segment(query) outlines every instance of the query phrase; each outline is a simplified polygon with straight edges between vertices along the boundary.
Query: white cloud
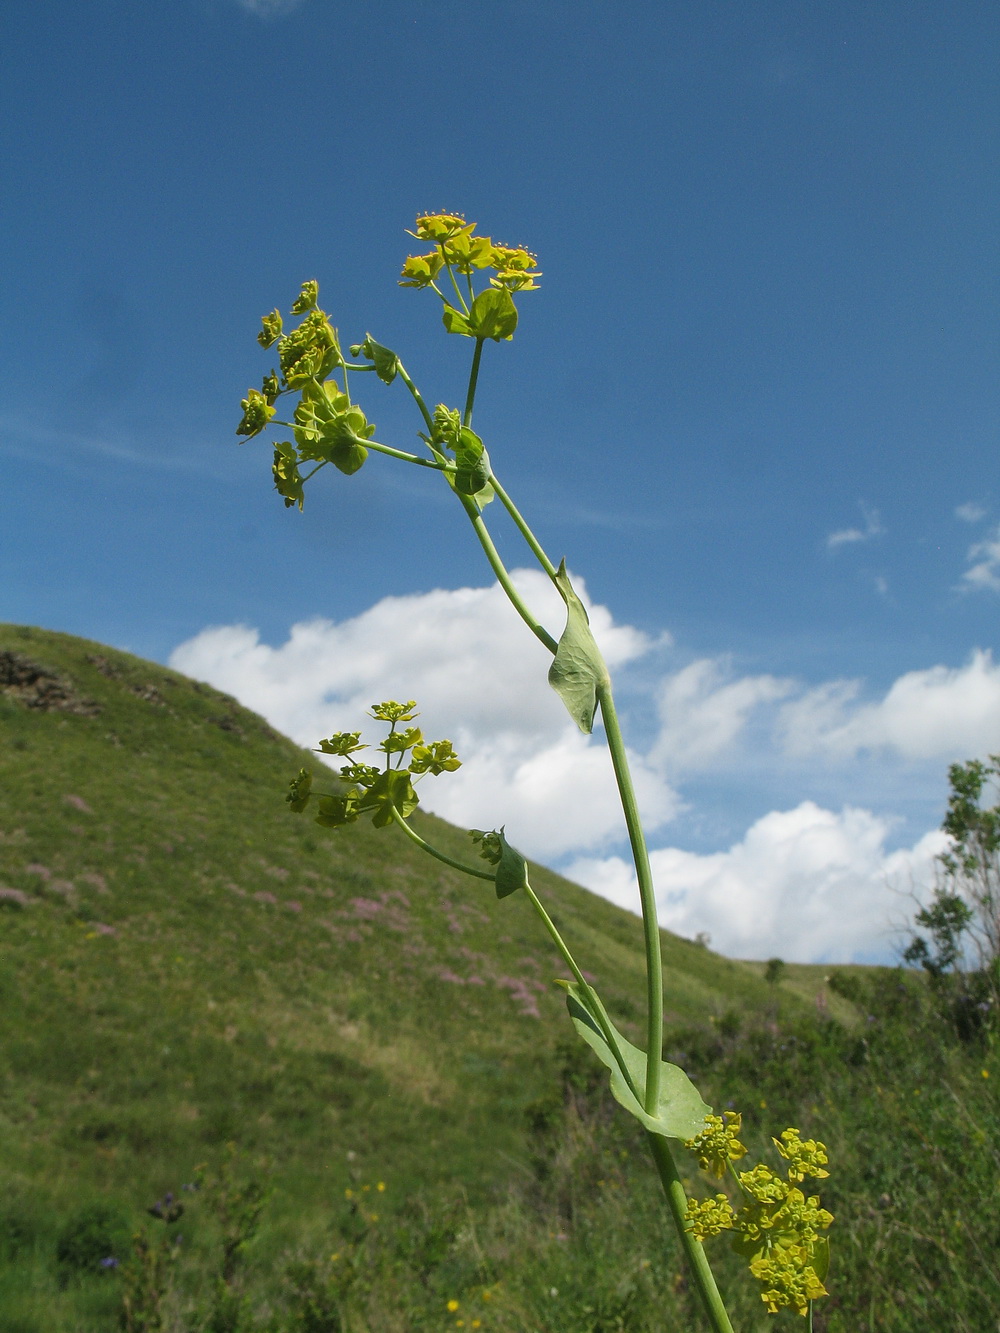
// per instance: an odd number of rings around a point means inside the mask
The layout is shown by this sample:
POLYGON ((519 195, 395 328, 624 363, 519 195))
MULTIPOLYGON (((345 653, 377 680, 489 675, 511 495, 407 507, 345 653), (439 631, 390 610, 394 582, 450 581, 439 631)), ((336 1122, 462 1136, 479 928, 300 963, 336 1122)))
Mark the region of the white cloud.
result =
MULTIPOLYGON (((549 653, 528 634, 498 586, 385 598, 358 616, 339 623, 318 619, 294 625, 286 643, 277 648, 261 643, 257 631, 239 625, 207 629, 173 651, 170 665, 231 693, 301 744, 312 746, 330 732, 362 728, 371 704, 386 698, 417 698, 425 736, 452 738, 464 766, 455 773, 421 783, 421 798, 426 807, 463 826, 491 827, 506 822, 511 839, 529 855, 550 859, 581 848, 597 848, 621 836, 621 821, 609 758, 601 739, 580 735, 546 681, 549 653)), ((606 607, 588 604, 592 627, 610 667, 620 666, 648 652, 650 640, 629 626, 615 625, 606 607)), ((680 803, 670 786, 639 756, 633 756, 637 794, 651 828, 675 815, 680 803)), ((547 577, 531 570, 514 572, 515 581, 532 608, 558 637, 566 612, 547 577)), ((586 587, 578 580, 576 588, 586 602, 586 587)))
POLYGON ((300 7, 304 0, 236 0, 240 7, 246 11, 265 19, 283 17, 291 13, 300 7))
POLYGON ((862 529, 854 527, 832 532, 826 539, 827 550, 833 550, 843 545, 865 542, 883 534, 885 530, 881 525, 879 513, 876 509, 870 509, 862 505, 862 511, 866 526, 862 529))
POLYGON ((956 507, 954 511, 955 516, 964 522, 973 523, 978 522, 987 515, 987 508, 976 502, 971 501, 956 507))
POLYGON ((879 702, 855 705, 861 682, 844 680, 828 682, 783 705, 778 726, 778 736, 789 753, 800 755, 822 752, 841 757, 852 756, 862 751, 891 751, 907 760, 958 759, 1000 749, 1000 666, 994 665, 990 652, 977 650, 963 668, 934 667, 907 673, 898 678, 879 702))
POLYGON ((772 703, 787 696, 795 687, 795 682, 770 675, 746 676, 732 681, 729 660, 724 659, 699 659, 663 681, 657 699, 662 728, 649 756, 651 762, 670 772, 701 767, 731 750, 754 710, 763 704, 772 703))
MULTIPOLYGON (((545 680, 550 656, 528 633, 496 586, 389 597, 342 623, 319 619, 296 624, 278 647, 262 643, 257 630, 233 625, 207 629, 175 650, 170 665, 230 692, 297 741, 310 746, 332 731, 363 728, 371 704, 385 698, 417 698, 425 736, 451 738, 464 762, 459 772, 422 782, 424 805, 464 828, 506 824, 511 840, 529 855, 550 863, 574 856, 570 875, 616 901, 635 908, 631 867, 610 853, 625 842, 610 762, 602 739, 581 736, 545 680)), ((803 756, 821 773, 867 752, 870 763, 945 761, 1000 750, 1000 666, 979 650, 961 668, 938 666, 903 674, 880 699, 864 700, 859 680, 833 680, 808 688, 799 681, 768 674, 734 676, 729 658, 702 659, 663 676, 654 692, 661 727, 648 753, 630 755, 648 833, 662 827, 684 808, 673 784, 689 772, 745 770, 752 736, 755 762, 794 772, 803 756)), ((687 935, 707 929, 720 950, 740 955, 832 960, 887 952, 886 928, 895 902, 884 881, 924 880, 940 843, 931 833, 907 852, 885 851, 891 820, 854 808, 835 814, 809 803, 765 815, 731 848, 704 856, 665 846, 651 853, 666 926, 687 935)), ((613 670, 648 657, 655 643, 629 625, 615 625, 607 608, 588 604, 596 636, 613 670)), ((549 631, 559 634, 565 607, 547 578, 535 571, 518 571, 514 580, 549 631)))
POLYGON ((1000 591, 1000 525, 989 538, 970 547, 967 558, 973 564, 963 573, 961 586, 964 591, 985 590, 1000 591))
MULTIPOLYGON (((933 882, 934 857, 944 849, 945 839, 938 831, 925 835, 910 849, 885 852, 889 823, 865 810, 846 808, 838 814, 805 801, 793 810, 771 812, 754 823, 742 840, 725 851, 703 855, 668 847, 650 853, 661 925, 688 938, 707 931, 716 950, 733 957, 760 958, 779 955, 790 961, 848 962, 889 952, 899 918, 905 914, 900 897, 933 882)), ((618 857, 577 859, 565 872, 569 877, 632 911, 638 911, 638 897, 631 866, 618 857)))

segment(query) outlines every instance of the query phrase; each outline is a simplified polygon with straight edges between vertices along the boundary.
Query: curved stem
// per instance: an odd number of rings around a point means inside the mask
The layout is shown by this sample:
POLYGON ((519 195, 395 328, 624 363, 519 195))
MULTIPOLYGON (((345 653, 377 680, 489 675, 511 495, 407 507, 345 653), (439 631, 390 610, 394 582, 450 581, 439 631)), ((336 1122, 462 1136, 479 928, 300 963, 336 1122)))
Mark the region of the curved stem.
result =
POLYGON ((495 874, 468 865, 450 856, 436 848, 421 837, 407 822, 394 806, 390 806, 392 817, 396 823, 421 849, 442 862, 471 876, 487 880, 491 883, 495 882, 495 874))
POLYGON ((654 1114, 658 1104, 663 1032, 663 991, 661 951, 654 890, 647 849, 623 740, 610 686, 602 684, 597 691, 601 712, 619 790, 637 876, 644 930, 647 976, 647 1075, 643 1107, 648 1114, 654 1114))
POLYGON ((685 1219, 688 1201, 667 1141, 663 1136, 648 1132, 647 1136, 654 1161, 693 1277, 713 1333, 735 1333, 703 1247, 687 1228, 685 1219))
POLYGON ((470 497, 459 495, 494 573, 512 605, 535 636, 554 654, 558 646, 557 641, 535 617, 519 594, 491 538, 474 499, 470 497))
POLYGON ((529 899, 560 954, 572 972, 577 983, 589 1002, 588 1008, 601 1028, 602 1033, 617 1062, 628 1087, 638 1099, 639 1095, 617 1041, 617 1035, 598 996, 585 978, 551 918, 527 881, 523 887, 529 899))
POLYGON ((483 347, 484 339, 478 337, 472 363, 463 420, 463 425, 467 427, 471 426, 474 402, 483 347))
POLYGON ((401 362, 397 359, 397 373, 407 387, 414 399, 421 413, 429 431, 433 431, 433 418, 421 394, 401 362))
POLYGON ((507 493, 491 471, 489 479, 495 493, 513 520, 515 524, 544 571, 551 578, 555 579, 557 570, 536 538, 525 520, 507 493))

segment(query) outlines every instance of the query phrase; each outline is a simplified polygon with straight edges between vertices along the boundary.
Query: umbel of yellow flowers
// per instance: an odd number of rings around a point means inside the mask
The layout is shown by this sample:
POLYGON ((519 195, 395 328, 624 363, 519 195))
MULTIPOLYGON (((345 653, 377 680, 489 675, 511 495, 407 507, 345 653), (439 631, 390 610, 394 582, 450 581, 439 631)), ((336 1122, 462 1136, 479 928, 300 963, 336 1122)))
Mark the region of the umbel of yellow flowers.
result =
POLYGON ((823 1284, 829 1261, 829 1246, 823 1233, 833 1221, 831 1213, 821 1207, 818 1196, 807 1197, 799 1185, 807 1178, 818 1179, 828 1177, 826 1146, 815 1140, 802 1140, 798 1129, 788 1128, 773 1142, 786 1164, 784 1178, 762 1164, 740 1172, 733 1165, 748 1152, 738 1138, 742 1116, 726 1111, 723 1116, 706 1116, 706 1129, 685 1145, 695 1153, 701 1167, 720 1180, 730 1172, 740 1190, 743 1205, 737 1210, 724 1192, 702 1201, 690 1200, 685 1221, 693 1236, 702 1241, 726 1231, 734 1232, 732 1247, 749 1261, 750 1274, 762 1285, 761 1299, 772 1314, 787 1306, 805 1317, 811 1301, 828 1293, 823 1284))

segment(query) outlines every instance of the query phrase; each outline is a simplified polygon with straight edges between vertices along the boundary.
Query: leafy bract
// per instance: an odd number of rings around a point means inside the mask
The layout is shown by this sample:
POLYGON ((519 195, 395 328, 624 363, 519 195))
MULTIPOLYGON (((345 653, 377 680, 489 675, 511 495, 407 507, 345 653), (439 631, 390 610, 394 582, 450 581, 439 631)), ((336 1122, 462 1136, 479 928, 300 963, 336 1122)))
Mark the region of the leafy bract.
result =
POLYGON ((567 608, 567 622, 548 673, 549 684, 561 697, 571 716, 582 732, 588 734, 592 731, 598 698, 598 690, 610 683, 607 669, 589 625, 589 618, 582 602, 572 587, 563 559, 554 580, 567 608))
MULTIPOLYGON (((488 486, 491 469, 489 457, 480 437, 468 427, 463 426, 459 429, 453 445, 456 461, 456 471, 454 475, 454 486, 458 493, 469 496, 476 496, 488 486)), ((490 498, 492 498, 492 488, 490 488, 490 498)))
POLYGON ((518 318, 517 310, 509 291, 505 288, 489 287, 475 298, 467 315, 449 304, 445 304, 442 315, 444 326, 448 332, 482 340, 489 339, 496 341, 511 339, 517 326, 518 318))
POLYGON ((489 338, 495 341, 512 339, 518 320, 518 312, 509 291, 504 288, 496 288, 490 287, 479 294, 473 302, 468 319, 471 335, 480 338, 489 338))
POLYGON ((388 827, 393 821, 393 808, 405 819, 417 808, 419 802, 408 772, 404 770, 391 770, 381 773, 360 799, 360 811, 371 812, 373 825, 377 828, 388 827))
POLYGON ((445 304, 442 314, 443 323, 448 332, 470 337, 474 336, 468 318, 461 312, 449 304, 445 304))
POLYGON ((370 334, 366 334, 365 341, 356 348, 351 347, 352 355, 361 355, 372 362, 378 378, 387 384, 391 384, 398 372, 399 366, 399 359, 396 353, 376 342, 370 334))
POLYGON ((495 890, 498 899, 504 899, 528 884, 527 864, 523 855, 506 840, 503 826, 498 832, 500 855, 495 878, 495 890))
MULTIPOLYGON (((705 1116, 712 1112, 685 1073, 677 1066, 661 1061, 659 1101, 655 1115, 647 1114, 638 1098, 629 1087, 597 1019, 585 1002, 580 987, 574 983, 563 983, 567 992, 567 1008, 577 1032, 611 1071, 610 1086, 614 1098, 649 1131, 670 1139, 687 1141, 703 1129, 705 1116)), ((634 1086, 641 1095, 646 1079, 646 1055, 626 1040, 609 1022, 634 1086)))

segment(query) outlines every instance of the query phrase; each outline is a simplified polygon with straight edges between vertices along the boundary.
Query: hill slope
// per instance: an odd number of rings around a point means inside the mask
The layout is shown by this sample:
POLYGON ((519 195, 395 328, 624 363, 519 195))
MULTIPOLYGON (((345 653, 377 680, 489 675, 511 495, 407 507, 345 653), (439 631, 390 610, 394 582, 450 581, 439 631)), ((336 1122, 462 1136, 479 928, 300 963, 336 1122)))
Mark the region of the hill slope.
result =
MULTIPOLYGON (((233 700, 168 670, 90 642, 34 629, 0 629, 0 901, 3 911, 2 1098, 6 1168, 25 1168, 44 1125, 46 1169, 134 1175, 136 1156, 152 1162, 234 1136, 316 1170, 333 1147, 434 1172, 444 1164, 426 1148, 445 1139, 474 1175, 499 1148, 516 1153, 518 1108, 533 1096, 566 1021, 558 992, 546 983, 564 971, 523 901, 504 901, 423 855, 399 834, 362 824, 331 834, 288 812, 282 792, 299 765, 317 763, 233 700)), ((629 914, 539 868, 532 878, 626 1029, 640 1016, 642 961, 640 924, 629 914)), ((731 1004, 762 1004, 766 989, 749 969, 664 933, 667 1010, 681 1019, 731 1004)), ((436 842, 467 856, 465 835, 428 816, 436 842)))
MULTIPOLYGON (((226 1141, 272 1162, 273 1217, 305 1226, 353 1181, 386 1178, 402 1193, 457 1176, 474 1192, 488 1180, 517 1171, 525 1155, 525 1108, 552 1088, 559 1043, 573 1038, 559 993, 548 982, 565 971, 520 896, 498 903, 491 892, 425 856, 399 833, 362 824, 331 834, 288 812, 282 794, 299 766, 318 763, 227 696, 169 670, 91 642, 35 629, 2 626, 0 636, 0 1167, 6 1195, 59 1214, 88 1196, 113 1196, 135 1211, 187 1178, 198 1160, 217 1160, 226 1141)), ((533 882, 627 1034, 641 1042, 642 944, 638 919, 551 873, 536 868, 533 882)), ((678 1021, 766 1005, 770 990, 751 969, 664 933, 667 1016, 678 1021)), ((465 834, 420 813, 417 826, 454 855, 469 855, 465 834)))

